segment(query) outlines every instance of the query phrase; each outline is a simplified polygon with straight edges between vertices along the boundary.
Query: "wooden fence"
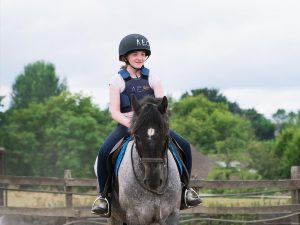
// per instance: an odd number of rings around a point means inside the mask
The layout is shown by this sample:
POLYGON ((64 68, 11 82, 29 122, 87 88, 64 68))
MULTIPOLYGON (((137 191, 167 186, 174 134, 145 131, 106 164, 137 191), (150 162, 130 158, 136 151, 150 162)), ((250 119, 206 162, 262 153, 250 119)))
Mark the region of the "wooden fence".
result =
MULTIPOLYGON (((0 192, 5 192, 0 196, 4 196, 4 205, 0 207, 0 214, 21 215, 45 216, 66 217, 91 217, 90 211, 90 207, 81 207, 83 208, 74 207, 73 202, 73 195, 77 194, 74 189, 78 187, 96 188, 96 179, 83 179, 73 178, 70 170, 66 170, 64 178, 31 177, 9 176, 0 175, 0 192), (65 195, 65 207, 55 208, 41 208, 7 207, 7 195, 6 193, 12 185, 14 186, 18 185, 45 186, 64 187, 64 191, 55 191, 50 193, 59 193, 65 195)), ((295 214, 292 218, 292 223, 295 224, 300 223, 300 215, 296 213, 300 211, 300 167, 291 167, 291 180, 269 180, 251 181, 247 180, 237 181, 218 181, 196 180, 191 180, 191 187, 202 189, 249 189, 266 188, 282 190, 287 190, 291 192, 291 204, 287 205, 269 206, 243 207, 216 207, 200 206, 190 209, 181 211, 182 215, 189 214, 224 215, 228 214, 232 215, 243 214, 255 215, 264 214, 295 214)))

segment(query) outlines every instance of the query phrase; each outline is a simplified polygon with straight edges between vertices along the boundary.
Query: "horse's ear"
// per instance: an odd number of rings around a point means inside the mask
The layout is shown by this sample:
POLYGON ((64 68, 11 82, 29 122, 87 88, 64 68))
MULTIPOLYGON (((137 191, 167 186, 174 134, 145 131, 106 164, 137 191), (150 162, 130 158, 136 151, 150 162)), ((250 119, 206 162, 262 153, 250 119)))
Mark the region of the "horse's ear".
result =
POLYGON ((132 109, 137 115, 140 111, 140 109, 141 107, 135 95, 131 95, 131 101, 132 109))
POLYGON ((162 101, 158 106, 158 110, 163 114, 165 114, 167 110, 168 105, 168 101, 166 96, 165 95, 162 99, 162 101))

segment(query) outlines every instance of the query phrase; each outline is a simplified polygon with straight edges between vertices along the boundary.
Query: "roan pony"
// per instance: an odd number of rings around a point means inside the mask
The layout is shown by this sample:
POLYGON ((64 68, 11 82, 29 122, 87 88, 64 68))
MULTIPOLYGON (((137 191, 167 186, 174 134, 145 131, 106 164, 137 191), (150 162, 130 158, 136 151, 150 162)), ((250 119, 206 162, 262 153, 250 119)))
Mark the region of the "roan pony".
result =
POLYGON ((134 224, 146 225, 151 224, 174 225, 179 223, 179 214, 181 194, 181 181, 176 163, 172 155, 168 149, 169 141, 169 128, 167 106, 168 108, 168 102, 167 98, 157 99, 150 97, 145 98, 139 103, 135 96, 132 96, 132 106, 134 114, 132 120, 132 124, 129 129, 134 139, 127 144, 127 148, 122 161, 118 170, 118 175, 114 177, 113 186, 111 208, 111 224, 114 225, 125 223, 129 225, 134 224))

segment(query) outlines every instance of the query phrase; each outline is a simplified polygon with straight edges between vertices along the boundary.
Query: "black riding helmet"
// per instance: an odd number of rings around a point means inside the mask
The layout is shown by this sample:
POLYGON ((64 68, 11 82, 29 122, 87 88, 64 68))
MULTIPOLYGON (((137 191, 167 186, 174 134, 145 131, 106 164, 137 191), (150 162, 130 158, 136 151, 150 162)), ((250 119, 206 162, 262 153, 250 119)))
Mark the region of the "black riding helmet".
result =
POLYGON ((129 34, 122 39, 119 45, 119 59, 120 61, 124 61, 122 58, 122 57, 131 52, 140 50, 145 51, 147 57, 149 57, 151 54, 150 46, 149 42, 145 36, 138 34, 129 34))

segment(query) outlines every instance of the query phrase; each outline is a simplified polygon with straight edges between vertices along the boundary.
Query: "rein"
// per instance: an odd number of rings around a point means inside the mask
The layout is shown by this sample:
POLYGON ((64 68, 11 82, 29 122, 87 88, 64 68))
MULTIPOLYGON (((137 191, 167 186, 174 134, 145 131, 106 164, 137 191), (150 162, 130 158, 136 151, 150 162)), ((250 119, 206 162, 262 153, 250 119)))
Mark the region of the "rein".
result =
MULTIPOLYGON (((162 163, 166 164, 167 168, 167 178, 166 178, 164 186, 161 191, 156 191, 151 189, 142 182, 139 178, 136 173, 136 170, 134 165, 133 154, 133 146, 136 145, 135 142, 134 142, 131 147, 131 159, 133 171, 136 178, 140 186, 144 188, 146 190, 154 194, 159 195, 163 195, 165 192, 167 187, 168 181, 168 177, 169 171, 168 173, 169 168, 168 163, 168 156, 166 156, 166 160, 165 160, 161 158, 141 158, 137 152, 137 154, 139 158, 139 162, 142 163, 162 163)), ((167 150, 166 151, 167 153, 167 150)))

